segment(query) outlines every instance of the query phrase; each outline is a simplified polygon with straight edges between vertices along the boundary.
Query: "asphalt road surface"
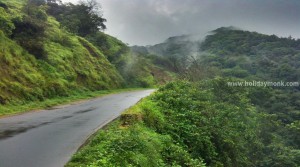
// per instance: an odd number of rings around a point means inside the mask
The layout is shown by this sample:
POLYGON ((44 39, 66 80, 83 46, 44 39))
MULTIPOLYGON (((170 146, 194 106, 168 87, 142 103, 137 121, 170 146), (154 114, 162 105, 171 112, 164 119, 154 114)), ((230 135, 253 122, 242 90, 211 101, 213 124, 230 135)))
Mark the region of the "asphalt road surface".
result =
POLYGON ((143 90, 141 91, 136 91, 110 95, 90 100, 77 104, 62 106, 52 110, 45 110, 37 112, 32 112, 16 116, 4 118, 0 119, 0 167, 62 167, 69 161, 71 157, 90 135, 103 126, 120 115, 121 112, 138 102, 142 98, 150 94, 155 90, 143 90))

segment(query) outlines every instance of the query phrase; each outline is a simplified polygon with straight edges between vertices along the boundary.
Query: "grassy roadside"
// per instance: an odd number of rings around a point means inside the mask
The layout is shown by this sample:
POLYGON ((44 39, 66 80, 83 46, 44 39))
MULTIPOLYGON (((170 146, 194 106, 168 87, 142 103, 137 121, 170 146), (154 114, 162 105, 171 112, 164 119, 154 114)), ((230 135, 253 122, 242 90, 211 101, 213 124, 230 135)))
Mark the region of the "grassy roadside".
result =
POLYGON ((269 141, 269 135, 277 135, 273 132, 269 132, 270 128, 279 127, 277 123, 270 123, 271 117, 261 113, 250 101, 249 94, 253 89, 227 87, 226 83, 232 79, 220 78, 216 78, 195 83, 180 81, 169 83, 124 112, 122 114, 118 120, 114 121, 105 128, 100 130, 74 155, 66 167, 134 167, 158 167, 201 167, 208 166, 212 167, 235 166, 289 166, 298 167, 299 157, 295 148, 281 145, 283 142, 279 137, 269 145, 264 141, 269 141), (269 151, 274 148, 279 150, 269 151))
POLYGON ((110 123, 104 128, 100 130, 88 140, 86 144, 73 156, 70 162, 66 164, 66 167, 75 167, 79 166, 84 167, 96 167, 101 166, 110 167, 137 166, 154 167, 159 166, 163 167, 170 166, 180 166, 203 167, 205 166, 201 159, 193 159, 188 153, 180 144, 175 142, 170 135, 166 133, 164 134, 159 132, 158 128, 164 128, 165 122, 166 121, 161 109, 156 102, 152 100, 156 93, 155 93, 140 101, 139 103, 122 113, 120 117, 114 121, 110 123))
POLYGON ((142 166, 149 166, 149 163, 159 166, 160 162, 156 160, 161 159, 161 158, 157 156, 161 150, 161 146, 165 143, 163 135, 156 134, 154 131, 148 128, 142 124, 141 119, 143 114, 141 109, 147 105, 149 98, 145 98, 136 105, 128 109, 117 119, 110 123, 100 130, 90 138, 82 148, 73 156, 71 160, 65 167, 75 167, 80 166, 85 167, 108 166, 129 166, 133 165, 129 161, 134 161, 142 166))
POLYGON ((54 106, 67 104, 70 103, 77 102, 81 100, 84 100, 111 94, 138 90, 145 90, 145 88, 127 88, 125 89, 104 90, 98 91, 77 92, 75 92, 69 96, 63 97, 59 97, 43 100, 45 101, 33 101, 29 102, 27 101, 21 102, 17 102, 5 105, 0 105, 0 118, 2 117, 14 115, 24 113, 29 111, 50 108, 54 106))

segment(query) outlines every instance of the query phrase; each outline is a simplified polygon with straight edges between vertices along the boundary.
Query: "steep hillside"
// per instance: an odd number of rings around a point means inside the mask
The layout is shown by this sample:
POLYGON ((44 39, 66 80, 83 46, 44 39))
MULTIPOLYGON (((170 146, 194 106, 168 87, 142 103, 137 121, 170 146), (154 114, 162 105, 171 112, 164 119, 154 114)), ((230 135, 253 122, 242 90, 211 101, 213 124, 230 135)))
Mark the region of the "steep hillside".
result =
POLYGON ((165 62, 167 62, 163 60, 157 56, 150 55, 147 53, 138 53, 134 52, 125 44, 119 40, 111 36, 105 34, 101 32, 96 33, 85 38, 95 45, 99 50, 105 54, 110 62, 115 65, 121 75, 125 79, 126 86, 133 87, 131 86, 138 87, 151 87, 161 85, 166 83, 172 80, 176 77, 175 75, 165 62))
MULTIPOLYGON (((192 58, 188 65, 183 63, 177 58, 185 56, 172 56, 172 50, 161 49, 163 45, 174 45, 173 41, 153 46, 143 47, 133 47, 134 51, 143 55, 148 53, 161 65, 176 65, 173 58, 184 67, 178 69, 179 76, 183 81, 172 82, 162 87, 155 93, 127 111, 108 128, 99 132, 90 143, 75 155, 67 166, 189 166, 193 167, 204 166, 214 167, 218 166, 235 167, 240 166, 251 167, 255 166, 262 167, 298 167, 300 163, 300 113, 299 70, 300 40, 289 38, 280 38, 274 35, 266 35, 253 32, 238 30, 232 27, 215 29, 202 43, 198 43, 198 56, 192 58), (242 84, 253 81, 295 83, 291 86, 248 86, 242 84), (149 51, 150 47, 158 47, 156 55, 151 55, 149 51), (240 86, 231 83, 242 83, 240 86)), ((174 42, 179 44, 178 48, 187 48, 186 43, 174 42)), ((182 51, 182 55, 189 55, 190 51, 182 51)), ((184 37, 169 38, 176 39, 184 37)))
POLYGON ((52 17, 46 14, 46 10, 45 6, 33 5, 29 7, 24 1, 17 1, 1 0, 0 11, 1 28, 0 31, 0 64, 1 68, 0 75, 0 103, 4 104, 15 101, 40 100, 57 96, 66 96, 77 90, 97 90, 117 88, 121 87, 123 80, 113 64, 109 62, 103 53, 110 51, 111 47, 101 51, 83 38, 70 33, 60 27, 60 24, 52 17))
POLYGON ((296 40, 291 38, 280 38, 274 35, 266 35, 253 32, 238 30, 233 30, 229 28, 220 28, 212 32, 215 33, 206 37, 205 43, 204 41, 201 47, 203 51, 210 54, 203 54, 203 60, 211 66, 221 68, 223 75, 233 75, 237 77, 242 78, 253 76, 257 78, 262 78, 271 80, 280 79, 286 81, 297 81, 300 77, 299 61, 300 55, 300 39, 296 40), (234 70, 236 74, 230 73, 234 70))
POLYGON ((151 46, 152 45, 146 46, 132 46, 131 48, 134 53, 155 55, 161 57, 165 58, 164 65, 164 66, 173 71, 177 73, 178 73, 187 66, 189 66, 190 62, 196 57, 199 56, 200 50, 200 44, 203 39, 203 36, 202 38, 198 35, 184 35, 180 36, 170 37, 162 43, 151 46))
POLYGON ((199 51, 199 45, 202 40, 203 40, 203 36, 202 38, 198 35, 184 35, 180 36, 177 36, 171 37, 166 40, 162 43, 154 45, 144 46, 133 46, 132 49, 135 52, 143 53, 148 54, 152 54, 160 56, 175 57, 187 55, 190 56, 194 56, 198 55, 199 51))
POLYGON ((241 87, 229 87, 225 84, 229 81, 238 81, 231 79, 218 78, 193 83, 184 81, 170 83, 122 114, 119 120, 115 122, 107 128, 99 132, 90 143, 77 153, 67 165, 68 167, 87 166, 165 166, 214 167, 218 166, 235 167, 239 166, 248 167, 283 167, 287 166, 292 167, 298 167, 300 155, 298 138, 299 132, 299 122, 289 126, 283 127, 277 122, 275 117, 271 115, 262 114, 259 108, 251 103, 251 100, 248 95, 254 90, 241 87))
POLYGON ((257 33, 239 30, 233 30, 229 28, 220 28, 214 31, 214 34, 208 36, 201 46, 203 53, 193 67, 199 71, 210 71, 209 77, 218 76, 240 78, 247 81, 289 82, 296 84, 293 86, 277 86, 271 88, 261 87, 256 87, 255 99, 253 99, 253 103, 262 107, 265 112, 278 115, 277 116, 283 123, 291 123, 296 120, 300 120, 300 101, 299 103, 300 91, 299 83, 300 75, 300 39, 284 38, 280 38, 274 35, 271 36, 257 33))
MULTIPOLYGON (((160 59, 162 64, 167 68, 180 74, 180 77, 193 81, 201 80, 218 76, 221 77, 230 77, 242 79, 247 81, 290 82, 296 84, 300 78, 300 39, 286 38, 280 38, 274 35, 266 35, 255 32, 243 31, 233 27, 222 27, 209 33, 203 41, 198 41, 188 36, 183 36, 171 37, 163 43, 152 46, 142 47, 135 46, 131 48, 134 52, 141 53, 156 54, 160 59)), ((275 87, 271 88, 261 87, 256 87, 256 92, 254 96, 261 95, 258 100, 253 99, 253 103, 257 104, 261 107, 268 113, 276 113, 279 119, 285 123, 290 123, 300 118, 300 104, 298 99, 300 96, 300 87, 296 85, 289 87, 275 87)))

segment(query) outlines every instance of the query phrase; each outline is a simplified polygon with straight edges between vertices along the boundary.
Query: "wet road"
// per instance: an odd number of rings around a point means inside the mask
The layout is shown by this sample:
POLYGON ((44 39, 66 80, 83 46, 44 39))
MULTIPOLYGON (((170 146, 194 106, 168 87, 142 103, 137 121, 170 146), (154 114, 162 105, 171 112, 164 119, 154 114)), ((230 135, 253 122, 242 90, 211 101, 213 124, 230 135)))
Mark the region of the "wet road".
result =
POLYGON ((154 90, 143 90, 110 95, 98 98, 77 104, 66 106, 61 106, 52 110, 45 110, 37 112, 32 112, 17 116, 0 119, 0 167, 60 167, 64 166, 79 147, 83 144, 86 139, 98 129, 113 119, 119 116, 122 111, 138 102, 142 98, 149 95, 154 90))

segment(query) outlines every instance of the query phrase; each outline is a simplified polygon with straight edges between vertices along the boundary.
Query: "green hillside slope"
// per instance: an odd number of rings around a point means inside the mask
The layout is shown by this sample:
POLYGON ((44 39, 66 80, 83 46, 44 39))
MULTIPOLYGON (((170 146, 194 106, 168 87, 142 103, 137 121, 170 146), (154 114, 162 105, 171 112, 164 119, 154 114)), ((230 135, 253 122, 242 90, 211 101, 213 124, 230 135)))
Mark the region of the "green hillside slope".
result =
POLYGON ((287 126, 283 126, 280 121, 276 121, 275 115, 264 114, 258 106, 252 104, 249 95, 253 90, 248 88, 240 87, 227 87, 226 82, 235 80, 231 79, 217 78, 193 83, 184 81, 172 82, 161 88, 156 92, 122 114, 119 120, 116 121, 107 128, 99 131, 87 145, 77 153, 67 165, 69 167, 86 166, 132 166, 136 167, 141 166, 146 166, 153 167, 160 166, 167 167, 171 166, 194 167, 237 167, 241 166, 246 167, 298 167, 300 155, 299 146, 299 121, 287 126))
MULTIPOLYGON (((151 53, 156 54, 166 62, 165 66, 180 74, 181 77, 192 81, 196 81, 216 77, 227 77, 243 79, 243 81, 248 81, 289 82, 297 84, 300 78, 300 40, 289 38, 281 38, 274 35, 267 35, 254 32, 239 30, 233 27, 222 27, 213 31, 202 41, 198 41, 188 36, 183 36, 171 37, 163 43, 151 46, 143 47, 133 46, 133 52, 144 53, 151 53)), ((276 114, 279 119, 285 123, 291 123, 296 120, 300 120, 300 105, 299 101, 300 93, 300 87, 296 85, 289 87, 274 87, 270 88, 260 87, 255 87, 256 91, 253 96, 259 96, 259 99, 253 99, 253 103, 258 105, 263 108, 265 112, 272 114, 276 114)))
POLYGON ((0 7, 1 19, 0 40, 0 64, 1 68, 0 73, 0 103, 4 104, 15 101, 40 100, 57 96, 66 96, 77 90, 99 90, 117 88, 121 87, 123 80, 115 67, 108 61, 103 52, 109 52, 111 48, 101 51, 83 38, 70 33, 60 27, 60 24, 52 17, 47 15, 44 6, 40 6, 32 7, 32 12, 25 12, 24 6, 26 2, 2 0, 0 7))
POLYGON ((141 54, 149 54, 158 56, 160 58, 159 62, 163 60, 163 65, 170 70, 179 73, 188 66, 193 58, 199 56, 200 52, 200 47, 199 47, 203 39, 203 36, 202 38, 198 35, 183 35, 181 36, 177 36, 168 38, 168 39, 161 43, 155 45, 145 46, 132 46, 131 48, 133 52, 141 54))
POLYGON ((116 66, 117 69, 121 75, 125 79, 126 86, 133 87, 151 87, 161 85, 166 83, 172 80, 176 77, 172 69, 168 68, 167 64, 161 64, 167 62, 158 57, 153 55, 149 55, 148 53, 140 53, 132 52, 131 48, 125 44, 121 41, 111 36, 105 34, 101 32, 97 32, 96 34, 90 35, 85 38, 95 45, 99 50, 105 54, 107 58, 112 64, 116 66))
MULTIPOLYGON (((178 72, 183 81, 172 82, 162 87, 155 93, 127 111, 123 113, 121 117, 106 129, 102 130, 82 149, 74 156, 67 166, 184 166, 235 167, 240 166, 251 167, 255 166, 262 167, 298 167, 300 163, 300 137, 299 69, 300 41, 292 38, 280 38, 274 35, 266 35, 253 32, 238 30, 232 27, 215 29, 202 43, 198 43, 198 55, 186 64, 182 63, 178 72), (252 81, 271 82, 293 82, 294 86, 234 86, 228 83, 243 83, 252 81)), ((149 48, 156 47, 160 51, 158 55, 161 64, 165 63, 173 65, 191 52, 181 49, 178 56, 172 54, 174 50, 165 50, 160 47, 167 44, 171 49, 174 45, 174 41, 167 41, 166 43, 149 47, 132 47, 135 52, 143 54, 149 54, 149 48)), ((185 44, 178 44, 178 48, 187 48, 185 44)), ((170 39, 179 39, 185 36, 170 39)))
POLYGON ((248 31, 236 30, 229 28, 219 28, 203 42, 201 47, 203 52, 202 56, 198 59, 197 64, 207 71, 211 71, 209 77, 218 76, 239 78, 248 81, 260 81, 293 83, 296 85, 283 87, 278 86, 272 87, 255 87, 256 92, 254 95, 253 103, 263 108, 265 112, 276 115, 283 123, 291 123, 296 120, 300 120, 300 105, 299 101, 300 93, 299 81, 300 77, 300 40, 289 38, 280 38, 274 35, 266 35, 248 31))

